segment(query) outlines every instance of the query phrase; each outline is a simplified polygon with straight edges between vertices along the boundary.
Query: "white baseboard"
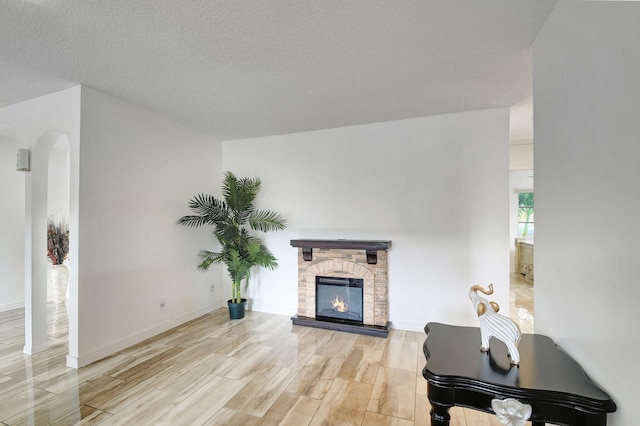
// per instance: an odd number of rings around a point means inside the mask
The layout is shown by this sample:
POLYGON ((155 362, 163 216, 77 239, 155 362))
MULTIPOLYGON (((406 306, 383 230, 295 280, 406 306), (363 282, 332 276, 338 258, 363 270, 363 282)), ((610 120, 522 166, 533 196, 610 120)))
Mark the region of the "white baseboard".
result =
MULTIPOLYGON (((391 321, 391 328, 399 330, 412 331, 420 332, 424 332, 424 328, 426 324, 401 321, 391 321)), ((426 338, 426 333, 425 336, 426 338)))
POLYGON ((20 301, 22 302, 17 302, 8 304, 0 305, 0 312, 3 312, 16 309, 22 308, 26 307, 24 301, 20 301))
POLYGON ((266 305, 253 303, 249 303, 248 310, 259 312, 269 313, 276 314, 294 316, 292 315, 296 314, 297 309, 295 308, 279 306, 266 305))
POLYGON ((207 307, 159 324, 134 334, 118 341, 91 351, 87 353, 76 356, 69 354, 66 359, 67 361, 67 367, 77 369, 109 356, 149 338, 176 327, 187 322, 209 313, 227 304, 216 303, 207 307))
POLYGON ((35 346, 24 345, 23 349, 23 353, 28 355, 32 355, 45 351, 50 348, 48 342, 45 342, 39 345, 35 346))
POLYGON ((66 358, 66 366, 70 368, 76 369, 80 368, 78 358, 73 356, 67 355, 66 358))

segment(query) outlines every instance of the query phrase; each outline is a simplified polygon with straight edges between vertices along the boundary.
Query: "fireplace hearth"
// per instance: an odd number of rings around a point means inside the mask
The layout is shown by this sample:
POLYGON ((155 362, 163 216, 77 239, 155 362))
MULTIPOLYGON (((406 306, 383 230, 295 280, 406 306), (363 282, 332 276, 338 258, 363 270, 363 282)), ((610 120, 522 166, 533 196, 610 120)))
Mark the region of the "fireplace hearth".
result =
POLYGON ((387 337, 390 326, 388 319, 388 276, 387 251, 390 247, 390 241, 340 240, 292 240, 291 245, 298 248, 298 312, 292 319, 293 324, 383 337, 387 337))

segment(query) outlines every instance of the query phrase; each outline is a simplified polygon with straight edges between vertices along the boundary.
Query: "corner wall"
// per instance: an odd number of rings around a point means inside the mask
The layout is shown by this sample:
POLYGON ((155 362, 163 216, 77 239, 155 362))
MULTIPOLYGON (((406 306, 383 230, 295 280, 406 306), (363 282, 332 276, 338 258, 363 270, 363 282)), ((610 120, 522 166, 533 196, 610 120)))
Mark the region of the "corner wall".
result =
POLYGON ((428 321, 476 325, 477 320, 467 294, 470 285, 495 283, 494 299, 504 307, 509 306, 509 110, 504 108, 445 115, 261 138, 224 142, 224 168, 244 177, 259 176, 264 187, 258 198, 258 207, 276 210, 289 219, 289 227, 284 231, 264 234, 266 243, 279 260, 280 267, 275 271, 261 271, 253 277, 249 294, 255 310, 293 315, 297 310, 297 249, 290 246, 290 239, 311 238, 315 239, 330 238, 392 240, 389 252, 389 316, 394 328, 421 331, 428 321))
POLYGON ((81 122, 79 234, 79 344, 77 364, 81 366, 205 313, 223 304, 219 282, 222 274, 220 268, 212 268, 206 275, 196 270, 198 250, 212 246, 214 240, 209 230, 182 228, 175 224, 179 217, 189 213, 188 202, 197 192, 217 192, 222 174, 222 157, 221 144, 198 132, 90 88, 83 86, 81 100, 81 122), (160 309, 160 300, 165 302, 164 310, 160 309), (216 291, 210 292, 211 283, 215 285, 216 291))
POLYGON ((610 394, 618 406, 618 411, 608 417, 610 426, 637 424, 637 388, 640 378, 637 358, 640 348, 638 336, 640 287, 638 283, 637 260, 640 231, 638 216, 640 209, 640 155, 638 107, 640 103, 640 48, 640 4, 636 2, 558 2, 534 44, 533 61, 536 184, 535 299, 535 331, 550 336, 585 368, 586 372, 610 394))

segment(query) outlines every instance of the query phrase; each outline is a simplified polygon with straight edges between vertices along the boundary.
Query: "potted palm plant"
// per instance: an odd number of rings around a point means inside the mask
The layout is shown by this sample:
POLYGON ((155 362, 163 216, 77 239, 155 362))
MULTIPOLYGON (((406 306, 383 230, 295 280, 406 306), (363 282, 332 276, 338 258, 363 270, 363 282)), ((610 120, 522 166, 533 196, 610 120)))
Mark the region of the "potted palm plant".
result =
POLYGON ((204 272, 213 264, 224 263, 232 283, 232 297, 228 302, 231 319, 243 318, 246 302, 242 297, 242 290, 247 288, 252 268, 257 266, 275 270, 277 266, 277 259, 257 236, 251 234, 250 230, 265 232, 280 230, 286 228, 286 219, 277 213, 269 210, 255 210, 254 201, 260 191, 261 183, 260 178, 238 178, 231 172, 227 171, 224 175, 222 190, 223 200, 210 195, 198 194, 189 203, 189 208, 196 214, 181 217, 178 221, 179 225, 194 227, 212 225, 214 234, 220 245, 220 251, 214 252, 202 249, 199 254, 201 261, 197 268, 204 272))

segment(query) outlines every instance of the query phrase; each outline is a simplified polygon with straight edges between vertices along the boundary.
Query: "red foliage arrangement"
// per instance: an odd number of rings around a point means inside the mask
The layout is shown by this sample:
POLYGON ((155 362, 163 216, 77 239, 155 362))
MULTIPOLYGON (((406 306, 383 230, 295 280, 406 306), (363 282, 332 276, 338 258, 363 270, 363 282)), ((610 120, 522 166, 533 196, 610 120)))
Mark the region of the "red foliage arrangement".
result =
POLYGON ((54 219, 49 219, 47 223, 47 255, 50 262, 55 265, 62 264, 68 255, 69 249, 69 232, 68 225, 62 220, 56 222, 54 219))

